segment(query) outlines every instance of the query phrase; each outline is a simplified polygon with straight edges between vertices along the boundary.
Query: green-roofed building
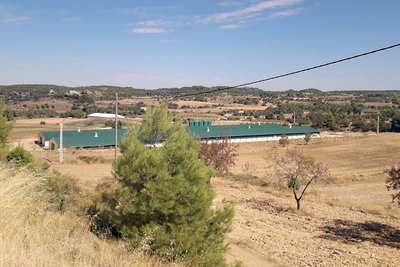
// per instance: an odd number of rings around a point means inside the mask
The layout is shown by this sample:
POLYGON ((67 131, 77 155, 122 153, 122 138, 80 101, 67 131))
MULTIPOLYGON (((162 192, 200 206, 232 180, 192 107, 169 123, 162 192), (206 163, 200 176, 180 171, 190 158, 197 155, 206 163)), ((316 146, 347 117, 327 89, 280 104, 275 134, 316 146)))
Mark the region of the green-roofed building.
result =
MULTIPOLYGON (((66 148, 107 148, 111 148, 115 146, 115 129, 107 129, 85 130, 81 130, 77 130, 69 131, 63 131, 63 146, 66 148)), ((44 148, 53 150, 57 150, 59 146, 60 142, 60 131, 44 131, 39 134, 39 142, 44 148)), ((118 130, 118 140, 120 141, 128 130, 123 128, 118 130)))
POLYGON ((308 126, 283 126, 276 124, 252 124, 230 125, 207 125, 207 123, 195 123, 193 122, 189 124, 188 131, 194 135, 194 136, 206 141, 220 140, 225 137, 229 138, 231 142, 243 142, 266 141, 279 140, 284 135, 288 136, 289 139, 304 138, 307 133, 311 134, 312 137, 320 137, 320 131, 308 126))
MULTIPOLYGON (((283 126, 276 124, 252 124, 230 125, 212 125, 211 121, 190 121, 188 129, 189 133, 205 142, 220 140, 226 137, 232 142, 243 142, 266 141, 278 140, 285 134, 289 139, 302 138, 308 133, 313 137, 320 137, 320 132, 312 127, 304 126, 283 126)), ((115 129, 78 130, 71 131, 63 131, 63 144, 65 148, 85 149, 94 148, 111 148, 115 146, 115 129)), ((60 131, 46 131, 39 134, 39 142, 45 149, 57 150, 60 143, 60 131)), ((118 140, 120 141, 129 129, 118 129, 118 140)))

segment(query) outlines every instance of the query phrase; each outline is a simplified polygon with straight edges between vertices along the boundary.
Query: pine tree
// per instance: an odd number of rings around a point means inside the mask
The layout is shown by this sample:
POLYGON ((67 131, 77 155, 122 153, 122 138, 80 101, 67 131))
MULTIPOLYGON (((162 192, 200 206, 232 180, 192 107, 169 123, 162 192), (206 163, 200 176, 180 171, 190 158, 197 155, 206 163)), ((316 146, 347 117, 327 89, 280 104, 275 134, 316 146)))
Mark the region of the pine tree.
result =
POLYGON ((12 127, 11 126, 7 121, 7 120, 4 116, 4 111, 5 107, 4 103, 0 101, 0 156, 2 156, 7 152, 8 148, 8 138, 12 127))
POLYGON ((190 264, 204 266, 221 266, 225 265, 224 253, 226 249, 224 242, 224 235, 229 231, 233 214, 231 203, 224 202, 222 208, 216 210, 211 207, 215 195, 209 182, 214 171, 198 159, 199 143, 191 136, 181 124, 173 124, 166 106, 150 108, 144 119, 143 125, 137 130, 132 129, 122 141, 120 147, 122 155, 115 163, 115 170, 119 185, 115 193, 105 197, 109 206, 101 211, 100 216, 113 226, 123 238, 127 239, 135 247, 147 247, 149 254, 155 254, 169 261, 184 260, 190 264), (160 135, 164 141, 162 148, 156 148, 145 146, 146 141, 155 141, 155 135, 158 143, 160 135))
POLYGON ((173 128, 171 115, 169 113, 167 109, 167 105, 164 104, 159 107, 151 106, 146 107, 146 114, 140 127, 138 133, 138 138, 146 144, 153 144, 160 143, 165 140, 167 136, 169 136, 173 128))

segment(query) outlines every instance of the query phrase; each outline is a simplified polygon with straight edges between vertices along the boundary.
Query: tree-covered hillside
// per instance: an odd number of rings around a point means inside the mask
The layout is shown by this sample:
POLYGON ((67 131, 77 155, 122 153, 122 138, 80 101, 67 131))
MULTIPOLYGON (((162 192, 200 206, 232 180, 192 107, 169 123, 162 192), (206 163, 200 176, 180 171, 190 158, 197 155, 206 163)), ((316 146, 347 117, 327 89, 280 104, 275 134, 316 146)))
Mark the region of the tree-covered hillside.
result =
MULTIPOLYGON (((68 98, 75 99, 85 97, 93 98, 93 100, 107 100, 114 99, 116 93, 118 93, 120 98, 127 98, 135 96, 174 97, 182 95, 205 92, 224 87, 211 87, 197 86, 178 88, 162 88, 153 90, 145 89, 141 89, 130 87, 106 86, 107 85, 79 87, 70 87, 54 85, 26 84, 22 84, 20 85, 0 85, 0 98, 7 102, 13 101, 36 100, 45 97, 50 97, 59 99, 68 98)), ((260 96, 266 93, 258 88, 241 88, 228 90, 230 95, 249 95, 260 96)))

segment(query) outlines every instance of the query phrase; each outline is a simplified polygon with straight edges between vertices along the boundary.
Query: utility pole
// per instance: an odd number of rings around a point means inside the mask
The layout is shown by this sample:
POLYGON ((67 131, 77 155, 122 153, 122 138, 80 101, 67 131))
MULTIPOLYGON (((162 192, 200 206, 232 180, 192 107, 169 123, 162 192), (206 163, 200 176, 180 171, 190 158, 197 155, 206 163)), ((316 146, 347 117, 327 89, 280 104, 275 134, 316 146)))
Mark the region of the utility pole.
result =
POLYGON ((380 116, 378 113, 377 124, 377 134, 379 134, 380 128, 379 129, 380 120, 380 116))
POLYGON ((63 120, 61 120, 60 127, 60 134, 59 151, 59 159, 60 163, 63 163, 63 120))
POLYGON ((117 158, 118 139, 118 93, 116 93, 115 98, 115 129, 115 151, 114 160, 118 159, 117 158))
POLYGON ((293 119, 294 121, 293 123, 295 126, 296 122, 296 113, 294 110, 293 115, 293 119))

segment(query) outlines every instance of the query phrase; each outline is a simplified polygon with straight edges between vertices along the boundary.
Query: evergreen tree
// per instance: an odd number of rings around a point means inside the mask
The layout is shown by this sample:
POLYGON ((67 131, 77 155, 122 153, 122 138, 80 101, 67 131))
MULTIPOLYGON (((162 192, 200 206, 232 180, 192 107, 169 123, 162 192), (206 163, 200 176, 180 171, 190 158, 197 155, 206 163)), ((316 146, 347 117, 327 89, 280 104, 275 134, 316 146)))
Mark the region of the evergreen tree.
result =
POLYGON ((122 141, 120 147, 122 155, 115 163, 116 176, 119 181, 119 186, 113 194, 103 195, 108 205, 99 214, 101 218, 114 227, 118 234, 125 238, 135 247, 146 247, 150 254, 155 254, 169 261, 183 260, 192 265, 207 266, 221 266, 225 265, 224 253, 226 249, 224 242, 224 235, 229 231, 233 214, 233 210, 230 203, 224 203, 221 209, 216 210, 211 207, 215 195, 209 182, 214 171, 198 159, 199 143, 191 136, 181 124, 173 124, 166 106, 149 108, 142 125, 138 130, 132 129, 122 141), (162 148, 153 148, 144 145, 149 142, 159 142, 161 137, 165 141, 162 148))
POLYGON ((4 155, 6 152, 8 148, 8 140, 9 134, 11 130, 11 126, 7 121, 7 120, 4 116, 4 111, 5 107, 4 103, 0 101, 0 156, 4 155))
POLYGON ((398 117, 393 117, 392 120, 392 131, 395 132, 400 132, 400 116, 396 116, 398 117))
POLYGON ((155 144, 164 141, 171 132, 173 127, 172 120, 171 116, 167 109, 167 105, 164 104, 159 107, 151 106, 147 106, 146 114, 144 118, 141 126, 138 132, 138 138, 146 144, 155 144))
POLYGON ((20 166, 26 166, 24 165, 34 164, 34 160, 33 156, 30 152, 26 150, 22 147, 21 146, 17 146, 8 152, 6 156, 6 160, 20 166))

